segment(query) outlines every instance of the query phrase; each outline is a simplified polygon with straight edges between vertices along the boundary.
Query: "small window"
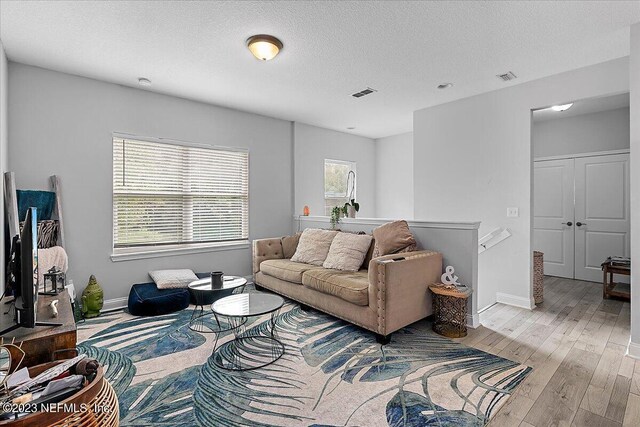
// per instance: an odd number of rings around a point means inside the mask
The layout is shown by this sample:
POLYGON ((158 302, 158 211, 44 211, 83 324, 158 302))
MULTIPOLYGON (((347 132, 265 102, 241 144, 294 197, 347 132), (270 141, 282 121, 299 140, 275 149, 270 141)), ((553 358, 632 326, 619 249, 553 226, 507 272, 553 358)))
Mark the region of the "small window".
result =
POLYGON ((349 161, 325 159, 324 170, 325 206, 325 215, 330 216, 332 209, 337 206, 341 207, 349 201, 349 197, 356 198, 356 184, 355 179, 356 167, 356 163, 349 161), (353 172, 350 177, 348 173, 353 172), (351 191, 352 195, 349 194, 351 191))
POLYGON ((205 146, 113 137, 113 249, 165 245, 186 245, 240 241, 248 239, 249 171, 249 155, 248 151, 205 146))

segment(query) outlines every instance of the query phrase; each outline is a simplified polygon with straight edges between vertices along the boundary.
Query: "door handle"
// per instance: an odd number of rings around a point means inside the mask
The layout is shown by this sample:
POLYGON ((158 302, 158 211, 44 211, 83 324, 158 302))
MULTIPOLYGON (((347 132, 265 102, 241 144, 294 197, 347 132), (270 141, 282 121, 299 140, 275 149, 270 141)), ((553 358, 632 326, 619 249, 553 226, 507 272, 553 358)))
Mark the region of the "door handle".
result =
POLYGON ((563 223, 561 224, 563 225, 572 226, 573 224, 570 220, 569 222, 563 223))
POLYGON ((581 227, 579 226, 586 225, 588 224, 581 222, 576 222, 576 226, 581 227))

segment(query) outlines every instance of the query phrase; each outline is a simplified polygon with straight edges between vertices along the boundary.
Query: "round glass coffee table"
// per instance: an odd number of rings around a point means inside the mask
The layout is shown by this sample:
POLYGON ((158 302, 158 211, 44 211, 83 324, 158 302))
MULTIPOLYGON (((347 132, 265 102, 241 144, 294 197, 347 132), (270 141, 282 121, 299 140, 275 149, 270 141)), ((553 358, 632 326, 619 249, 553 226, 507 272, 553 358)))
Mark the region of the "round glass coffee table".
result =
POLYGON ((221 298, 212 304, 212 311, 218 317, 223 317, 227 319, 234 333, 234 339, 217 347, 219 334, 214 345, 213 356, 215 365, 223 369, 239 371, 251 370, 267 366, 278 360, 285 352, 284 344, 278 339, 276 328, 276 318, 284 303, 284 299, 277 295, 266 293, 259 292, 255 293, 237 294, 221 298), (255 317, 270 314, 269 320, 247 330, 245 326, 248 317, 255 317))
POLYGON ((215 333, 229 330, 231 326, 222 326, 217 316, 213 313, 209 311, 205 311, 204 307, 209 306, 219 299, 230 295, 237 291, 242 292, 247 282, 246 278, 235 276, 224 276, 222 287, 212 287, 210 277, 192 282, 188 285, 189 291, 193 297, 196 306, 193 311, 189 324, 189 329, 202 333, 215 333), (213 314, 213 320, 209 315, 213 314))

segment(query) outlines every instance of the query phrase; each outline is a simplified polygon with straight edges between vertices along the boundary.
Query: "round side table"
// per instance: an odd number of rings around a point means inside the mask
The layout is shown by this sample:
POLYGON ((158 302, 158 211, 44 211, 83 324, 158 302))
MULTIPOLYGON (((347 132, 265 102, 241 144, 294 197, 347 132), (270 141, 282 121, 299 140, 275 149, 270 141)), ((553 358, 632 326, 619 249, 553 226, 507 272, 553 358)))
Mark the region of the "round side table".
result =
POLYGON ((195 302, 195 306, 189 324, 189 329, 202 333, 217 333, 226 331, 231 329, 231 325, 221 325, 219 320, 215 313, 204 309, 205 306, 209 306, 219 299, 233 294, 237 290, 242 293, 247 282, 245 278, 234 276, 224 276, 222 287, 212 287, 210 278, 206 278, 190 283, 188 288, 195 302), (207 315, 213 315, 215 321, 215 325, 209 325, 207 321, 207 315))
POLYGON ((471 293, 471 289, 466 288, 462 290, 456 288, 452 289, 448 289, 441 285, 429 285, 429 288, 433 294, 433 301, 434 315, 433 330, 439 334, 451 338, 459 338, 467 336, 466 316, 467 312, 467 300, 471 293))

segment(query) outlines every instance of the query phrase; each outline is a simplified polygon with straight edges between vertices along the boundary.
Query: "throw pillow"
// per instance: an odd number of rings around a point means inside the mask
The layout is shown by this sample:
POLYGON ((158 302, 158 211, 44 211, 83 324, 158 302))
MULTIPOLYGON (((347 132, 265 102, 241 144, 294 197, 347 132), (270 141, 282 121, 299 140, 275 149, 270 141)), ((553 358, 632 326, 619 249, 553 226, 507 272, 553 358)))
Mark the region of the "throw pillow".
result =
POLYGON ((281 242, 282 242, 283 252, 284 258, 287 259, 291 258, 295 254, 299 241, 301 235, 300 231, 294 235, 282 237, 281 242))
POLYGON ((348 233, 338 233, 332 241, 327 257, 323 264, 324 268, 348 271, 357 271, 360 269, 371 244, 372 236, 364 234, 364 235, 348 233))
POLYGON ((198 280, 198 278, 192 270, 186 269, 177 269, 175 270, 162 270, 150 271, 149 274, 155 283, 158 289, 187 288, 188 284, 194 281, 198 280))
POLYGON ((377 257, 397 253, 401 251, 405 252, 415 250, 417 246, 416 241, 411 232, 405 219, 384 224, 373 230, 373 236, 376 242, 373 257, 377 257))
POLYGON ((305 263, 320 266, 321 266, 327 257, 331 243, 338 232, 337 231, 317 229, 305 229, 301 235, 299 241, 297 248, 290 261, 305 263))

